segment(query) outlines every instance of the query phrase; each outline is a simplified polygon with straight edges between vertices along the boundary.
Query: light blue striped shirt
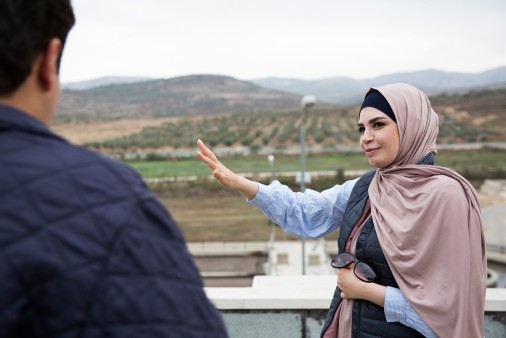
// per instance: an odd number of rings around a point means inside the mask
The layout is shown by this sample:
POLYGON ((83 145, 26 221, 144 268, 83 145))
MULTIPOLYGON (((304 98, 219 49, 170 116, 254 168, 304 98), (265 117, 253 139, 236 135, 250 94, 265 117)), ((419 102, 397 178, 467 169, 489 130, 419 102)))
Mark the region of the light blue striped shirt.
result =
MULTIPOLYGON (((329 234, 338 229, 343 218, 346 206, 354 186, 358 178, 319 192, 307 188, 304 193, 294 192, 289 188, 278 181, 274 181, 268 186, 259 183, 259 189, 255 197, 247 202, 263 211, 267 217, 280 226, 286 232, 305 238, 318 238, 329 234)), ((432 330, 423 321, 413 309, 399 289, 387 287, 384 310, 387 322, 399 322, 418 331, 426 337, 436 337, 432 330)))

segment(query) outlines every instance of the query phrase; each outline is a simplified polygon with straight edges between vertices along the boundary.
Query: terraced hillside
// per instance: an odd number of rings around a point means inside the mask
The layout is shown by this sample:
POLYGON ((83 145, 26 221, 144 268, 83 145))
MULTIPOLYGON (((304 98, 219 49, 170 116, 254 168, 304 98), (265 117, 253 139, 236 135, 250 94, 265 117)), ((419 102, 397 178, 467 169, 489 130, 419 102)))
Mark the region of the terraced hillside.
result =
MULTIPOLYGON (((257 149, 267 146, 281 148, 298 144, 301 114, 299 109, 277 111, 273 110, 259 112, 233 113, 205 116, 206 115, 167 118, 121 119, 102 121, 76 121, 69 123, 57 123, 54 127, 56 131, 74 142, 106 152, 110 151, 121 152, 143 149, 149 151, 164 148, 167 152, 172 149, 193 148, 197 138, 205 139, 207 143, 214 147, 246 147, 257 149)), ((442 95, 431 98, 434 108, 440 117, 439 143, 464 143, 482 141, 506 141, 506 89, 491 89, 462 94, 442 95)), ((332 146, 336 144, 349 145, 356 145, 358 140, 356 129, 357 106, 341 107, 333 106, 317 107, 306 120, 307 140, 308 145, 332 146)))

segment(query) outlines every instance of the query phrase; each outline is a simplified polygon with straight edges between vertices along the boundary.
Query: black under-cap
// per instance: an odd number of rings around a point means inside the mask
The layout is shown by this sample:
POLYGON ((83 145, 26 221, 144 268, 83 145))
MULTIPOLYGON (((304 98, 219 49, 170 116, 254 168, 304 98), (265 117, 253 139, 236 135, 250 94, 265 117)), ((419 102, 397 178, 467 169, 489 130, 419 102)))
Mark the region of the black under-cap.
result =
POLYGON ((379 91, 375 89, 371 89, 366 95, 360 109, 360 111, 366 107, 370 107, 375 108, 386 114, 388 116, 396 123, 396 119, 394 113, 391 107, 386 99, 379 91))

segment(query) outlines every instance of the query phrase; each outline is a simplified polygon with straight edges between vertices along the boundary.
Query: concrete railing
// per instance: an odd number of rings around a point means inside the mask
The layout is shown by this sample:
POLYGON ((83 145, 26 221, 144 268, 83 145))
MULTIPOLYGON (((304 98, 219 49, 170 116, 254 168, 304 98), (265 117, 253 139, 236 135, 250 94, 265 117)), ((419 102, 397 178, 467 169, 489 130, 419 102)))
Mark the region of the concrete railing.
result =
MULTIPOLYGON (((204 288, 207 294, 222 314, 231 338, 238 337, 242 338, 257 337, 269 338, 298 337, 319 337, 336 283, 336 275, 328 275, 324 276, 255 276, 252 287, 226 288, 204 288)), ((486 292, 485 317, 485 338, 506 338, 506 288, 497 289, 491 288, 486 292)))

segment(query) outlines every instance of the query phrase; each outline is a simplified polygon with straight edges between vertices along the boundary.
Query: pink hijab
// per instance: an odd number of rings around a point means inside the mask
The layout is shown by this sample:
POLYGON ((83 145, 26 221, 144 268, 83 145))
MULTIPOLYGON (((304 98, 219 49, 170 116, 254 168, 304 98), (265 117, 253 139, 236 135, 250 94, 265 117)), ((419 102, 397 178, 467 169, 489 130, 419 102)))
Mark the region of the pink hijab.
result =
POLYGON ((369 188, 372 215, 380 243, 390 267, 401 290, 415 310, 429 327, 440 337, 484 337, 484 306, 487 274, 484 236, 482 226, 480 207, 476 192, 467 180, 451 169, 429 165, 414 165, 417 161, 430 152, 436 152, 436 138, 438 130, 438 118, 425 94, 410 85, 402 84, 392 84, 376 88, 388 101, 396 117, 400 138, 400 149, 396 159, 389 167, 377 170, 369 188))

